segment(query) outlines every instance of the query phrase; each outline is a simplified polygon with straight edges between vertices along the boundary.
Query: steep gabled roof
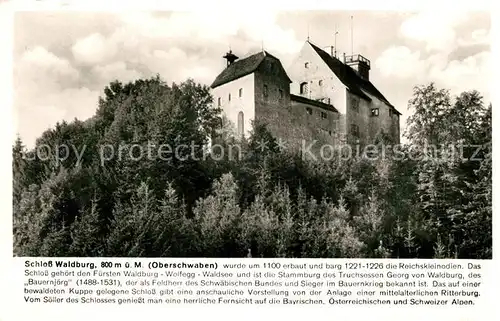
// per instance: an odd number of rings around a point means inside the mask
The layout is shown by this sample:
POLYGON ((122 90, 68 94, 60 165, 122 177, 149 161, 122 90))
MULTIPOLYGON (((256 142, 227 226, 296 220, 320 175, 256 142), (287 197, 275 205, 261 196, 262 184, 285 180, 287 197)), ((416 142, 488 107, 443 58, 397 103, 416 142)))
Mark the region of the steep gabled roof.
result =
MULTIPOLYGON (((229 82, 240 78, 250 74, 256 71, 259 67, 266 57, 270 57, 274 59, 281 64, 278 58, 277 58, 265 51, 263 51, 244 58, 236 61, 232 63, 219 74, 211 85, 211 88, 214 88, 229 82)), ((283 72, 286 73, 283 68, 283 72)))
POLYGON ((371 95, 376 97, 393 108, 399 114, 401 114, 382 94, 370 81, 362 78, 350 67, 313 44, 308 41, 311 46, 320 57, 327 65, 342 83, 347 87, 349 91, 367 100, 372 100, 363 91, 367 92, 371 95))

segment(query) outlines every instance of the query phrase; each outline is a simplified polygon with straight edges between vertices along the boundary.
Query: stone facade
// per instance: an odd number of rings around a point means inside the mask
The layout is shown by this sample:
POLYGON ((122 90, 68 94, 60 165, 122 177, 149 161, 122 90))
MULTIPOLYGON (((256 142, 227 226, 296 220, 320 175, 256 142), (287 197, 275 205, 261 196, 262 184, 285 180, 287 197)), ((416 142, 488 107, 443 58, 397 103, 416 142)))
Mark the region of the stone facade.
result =
POLYGON ((379 93, 369 81, 368 71, 363 67, 363 77, 357 75, 358 67, 354 65, 348 66, 323 51, 323 58, 318 54, 319 48, 306 42, 288 70, 292 83, 292 92, 314 100, 319 100, 329 102, 340 112, 339 121, 339 132, 344 136, 347 143, 352 144, 359 143, 363 145, 375 142, 382 133, 389 137, 391 141, 396 144, 400 142, 399 123, 399 112, 392 106, 378 97, 369 92, 379 93), (363 95, 351 92, 349 85, 354 82, 358 82, 363 95), (325 63, 325 54, 331 59, 331 64, 325 63), (304 90, 304 84, 307 84, 307 90, 304 90), (363 90, 365 86, 371 91, 363 90))
POLYGON ((242 112, 243 117, 243 127, 244 135, 249 136, 252 128, 252 120, 255 119, 255 74, 250 74, 213 89, 212 94, 214 98, 214 104, 221 108, 228 121, 230 121, 237 131, 238 117, 242 112))
POLYGON ((228 66, 216 79, 212 85, 215 104, 221 107, 227 119, 233 123, 238 134, 248 136, 251 132, 253 122, 264 122, 276 138, 285 140, 288 146, 299 147, 308 142, 315 141, 319 143, 338 145, 345 143, 354 144, 367 144, 375 142, 382 134, 394 143, 399 143, 399 113, 368 80, 368 69, 364 66, 363 77, 359 77, 354 67, 346 65, 338 61, 307 41, 289 69, 285 71, 279 60, 265 51, 240 60, 228 62, 228 66))

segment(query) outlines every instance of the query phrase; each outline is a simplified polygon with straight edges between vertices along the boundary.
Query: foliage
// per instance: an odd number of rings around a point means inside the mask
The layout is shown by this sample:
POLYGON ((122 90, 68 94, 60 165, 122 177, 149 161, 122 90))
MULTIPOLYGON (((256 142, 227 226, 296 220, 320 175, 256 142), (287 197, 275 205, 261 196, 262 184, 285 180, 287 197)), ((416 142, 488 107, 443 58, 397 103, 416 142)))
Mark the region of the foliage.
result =
MULTIPOLYGON (((416 87, 408 106, 412 112, 406 131, 408 143, 375 159, 360 157, 346 159, 338 155, 327 161, 313 161, 279 148, 277 141, 264 124, 255 124, 249 139, 237 137, 227 122, 213 106, 208 88, 190 81, 169 85, 157 77, 124 84, 115 80, 105 88, 94 117, 86 121, 61 122, 41 135, 33 149, 27 149, 19 137, 13 147, 13 196, 14 254, 20 256, 245 257, 250 249, 253 257, 350 257, 491 258, 492 220, 491 106, 485 107, 478 91, 465 92, 456 97, 432 84, 416 87), (36 157, 40 146, 53 147, 44 157, 36 157), (63 156, 61 146, 70 146, 70 154, 63 156), (170 146, 170 153, 159 150, 164 145, 170 146), (221 148, 210 150, 210 145, 217 144, 221 148)), ((383 148, 387 143, 382 134, 377 140, 378 148, 383 148)))

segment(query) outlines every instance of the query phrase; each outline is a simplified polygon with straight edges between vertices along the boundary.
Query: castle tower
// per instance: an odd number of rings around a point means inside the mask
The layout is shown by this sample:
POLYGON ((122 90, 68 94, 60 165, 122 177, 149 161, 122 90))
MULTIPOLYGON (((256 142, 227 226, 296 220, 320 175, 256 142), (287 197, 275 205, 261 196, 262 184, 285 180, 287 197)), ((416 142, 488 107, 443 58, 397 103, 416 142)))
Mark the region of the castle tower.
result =
POLYGON ((239 57, 232 53, 232 50, 230 50, 222 57, 227 60, 227 66, 228 66, 238 59, 239 57))
POLYGON ((356 71, 357 74, 363 79, 369 81, 369 79, 370 61, 366 58, 363 56, 359 54, 355 54, 355 55, 344 56, 344 63, 349 66, 356 71))

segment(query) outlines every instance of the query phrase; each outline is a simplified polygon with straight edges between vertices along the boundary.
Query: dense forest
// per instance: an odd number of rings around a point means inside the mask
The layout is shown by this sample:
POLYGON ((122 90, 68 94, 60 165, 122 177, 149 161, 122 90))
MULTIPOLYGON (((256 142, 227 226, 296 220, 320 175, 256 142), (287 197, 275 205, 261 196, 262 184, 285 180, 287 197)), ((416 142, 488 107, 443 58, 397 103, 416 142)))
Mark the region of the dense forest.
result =
MULTIPOLYGON (((19 137, 13 145, 13 212, 14 256, 246 257, 249 249, 253 257, 404 258, 492 258, 492 221, 491 104, 487 107, 478 91, 464 92, 456 97, 432 84, 417 86, 408 105, 411 113, 405 130, 406 142, 396 151, 386 149, 384 158, 361 155, 347 159, 339 153, 330 159, 306 159, 298 153, 281 149, 264 124, 254 124, 252 135, 246 139, 238 139, 221 118, 220 110, 214 109, 209 89, 190 80, 179 84, 168 84, 158 77, 123 84, 117 81, 110 83, 99 100, 96 115, 85 121, 62 122, 41 134, 33 148, 27 149, 19 137), (156 152, 146 156, 139 152, 164 144, 173 147, 187 145, 206 146, 192 150, 177 149, 183 157, 158 158, 156 152), (215 153, 222 157, 207 157, 208 137, 212 137, 211 144, 221 146, 215 153), (239 157, 229 157, 227 151, 235 145, 241 146, 239 157)), ((382 141, 375 148, 385 148, 382 141)))

